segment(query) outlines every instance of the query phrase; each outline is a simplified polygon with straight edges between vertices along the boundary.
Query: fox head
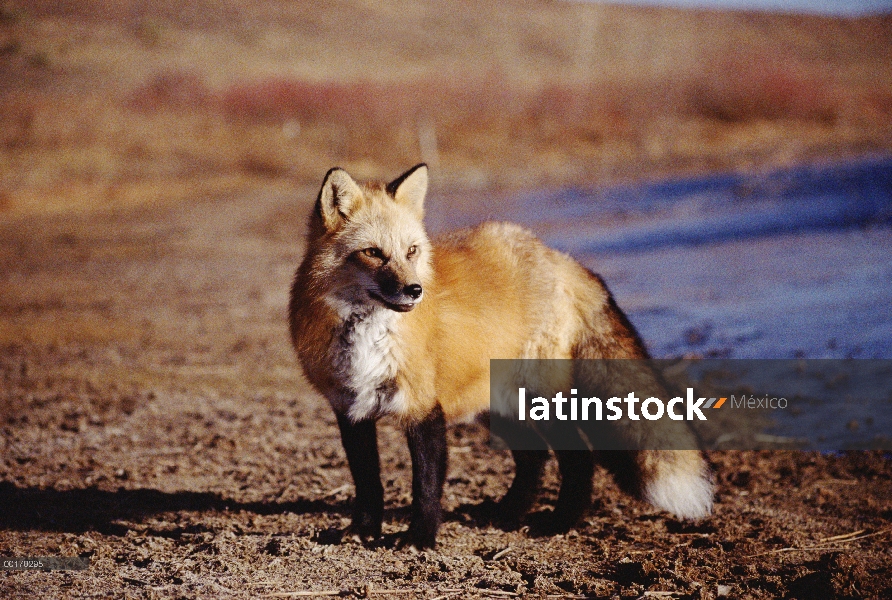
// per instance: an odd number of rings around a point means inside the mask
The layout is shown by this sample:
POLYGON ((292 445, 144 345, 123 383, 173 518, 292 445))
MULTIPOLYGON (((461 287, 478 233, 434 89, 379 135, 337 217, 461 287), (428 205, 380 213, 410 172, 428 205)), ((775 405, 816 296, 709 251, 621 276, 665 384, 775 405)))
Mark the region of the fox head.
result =
POLYGON ((422 223, 424 201, 428 184, 427 166, 420 163, 387 185, 377 183, 357 184, 345 170, 338 168, 331 169, 324 178, 311 219, 309 248, 313 252, 312 273, 326 301, 342 314, 377 306, 397 312, 409 312, 422 300, 425 288, 432 275, 430 243, 422 223))

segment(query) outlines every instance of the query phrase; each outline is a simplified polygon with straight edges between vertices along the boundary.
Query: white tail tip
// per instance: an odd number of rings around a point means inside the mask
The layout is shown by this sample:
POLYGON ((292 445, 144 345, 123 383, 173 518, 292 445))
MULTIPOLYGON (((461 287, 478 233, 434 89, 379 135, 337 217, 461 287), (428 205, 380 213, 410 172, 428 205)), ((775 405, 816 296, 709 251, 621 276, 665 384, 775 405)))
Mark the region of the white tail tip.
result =
POLYGON ((713 506, 713 483, 708 473, 704 471, 692 472, 671 471, 662 473, 646 484, 643 495, 644 499, 656 506, 669 512, 682 519, 697 519, 705 517, 711 514, 713 506))

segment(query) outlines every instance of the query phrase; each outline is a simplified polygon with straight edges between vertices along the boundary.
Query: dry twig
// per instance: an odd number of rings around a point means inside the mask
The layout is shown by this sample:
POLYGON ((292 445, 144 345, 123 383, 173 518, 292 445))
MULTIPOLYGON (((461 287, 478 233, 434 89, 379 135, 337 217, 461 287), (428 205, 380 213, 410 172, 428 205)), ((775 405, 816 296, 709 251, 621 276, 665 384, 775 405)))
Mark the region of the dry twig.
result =
MULTIPOLYGON (((806 551, 829 551, 836 552, 849 550, 849 548, 837 546, 829 547, 817 545, 816 546, 794 547, 789 547, 772 550, 746 556, 748 558, 778 553, 806 551)), ((884 534, 892 531, 892 529, 887 529, 859 536, 864 530, 861 530, 848 534, 826 538, 818 541, 821 542, 834 541, 838 543, 847 543, 864 539, 870 537, 884 534)))
POLYGON ((273 598, 286 598, 303 597, 326 596, 339 596, 344 594, 344 592, 337 590, 311 591, 305 590, 303 591, 279 592, 262 595, 262 597, 273 598))

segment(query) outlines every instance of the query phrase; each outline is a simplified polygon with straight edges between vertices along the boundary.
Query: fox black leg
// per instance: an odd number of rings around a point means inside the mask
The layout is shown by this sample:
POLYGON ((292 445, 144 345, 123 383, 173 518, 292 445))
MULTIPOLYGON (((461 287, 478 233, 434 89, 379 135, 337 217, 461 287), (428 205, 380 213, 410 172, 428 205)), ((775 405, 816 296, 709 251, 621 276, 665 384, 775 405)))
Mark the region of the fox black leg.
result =
POLYGON ((516 526, 524 515, 529 511, 536 499, 543 471, 549 455, 548 447, 543 438, 532 428, 520 424, 514 419, 491 413, 489 417, 489 425, 492 433, 503 440, 511 450, 515 465, 515 477, 508 491, 496 506, 494 520, 508 527, 516 526))
POLYGON ((442 409, 438 406, 423 420, 407 427, 407 435, 412 461, 412 491, 413 495, 410 527, 408 531, 408 542, 419 549, 435 547, 436 535, 442 519, 441 497, 445 480, 447 465, 446 424, 442 409))
POLYGON ((549 528, 555 532, 564 532, 574 527, 590 505, 593 486, 594 456, 574 423, 553 422, 542 431, 554 448, 561 448, 555 451, 561 476, 561 486, 549 528))
POLYGON ((505 526, 512 527, 517 526, 522 518, 531 508, 537 497, 543 471, 549 455, 548 450, 512 450, 512 454, 515 464, 515 477, 508 491, 498 504, 495 516, 496 520, 505 526))
POLYGON ((553 514, 551 526, 555 532, 564 532, 574 527, 591 504, 593 486, 594 460, 593 454, 589 449, 583 450, 566 450, 556 451, 561 477, 561 486, 553 514))
POLYGON ((376 437, 376 424, 374 420, 366 420, 353 423, 346 415, 337 414, 337 420, 356 491, 352 520, 352 528, 362 537, 380 537, 383 518, 383 488, 380 478, 380 465, 376 437))

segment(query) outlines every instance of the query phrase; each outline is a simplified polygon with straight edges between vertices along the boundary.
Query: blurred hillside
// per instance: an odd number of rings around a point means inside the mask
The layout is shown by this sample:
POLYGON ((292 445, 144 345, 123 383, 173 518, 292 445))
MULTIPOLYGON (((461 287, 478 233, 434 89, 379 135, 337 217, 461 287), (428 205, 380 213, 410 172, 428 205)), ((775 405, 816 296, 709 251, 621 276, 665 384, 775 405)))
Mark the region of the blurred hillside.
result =
POLYGON ((817 159, 892 150, 892 16, 855 19, 625 7, 566 2, 390 2, 384 5, 356 0, 334 2, 118 0, 5 2, 0 9, 0 210, 9 213, 120 206, 177 200, 255 187, 317 182, 328 168, 338 163, 359 177, 389 177, 421 159, 433 163, 435 183, 455 188, 584 185, 718 169, 751 170, 817 159))

